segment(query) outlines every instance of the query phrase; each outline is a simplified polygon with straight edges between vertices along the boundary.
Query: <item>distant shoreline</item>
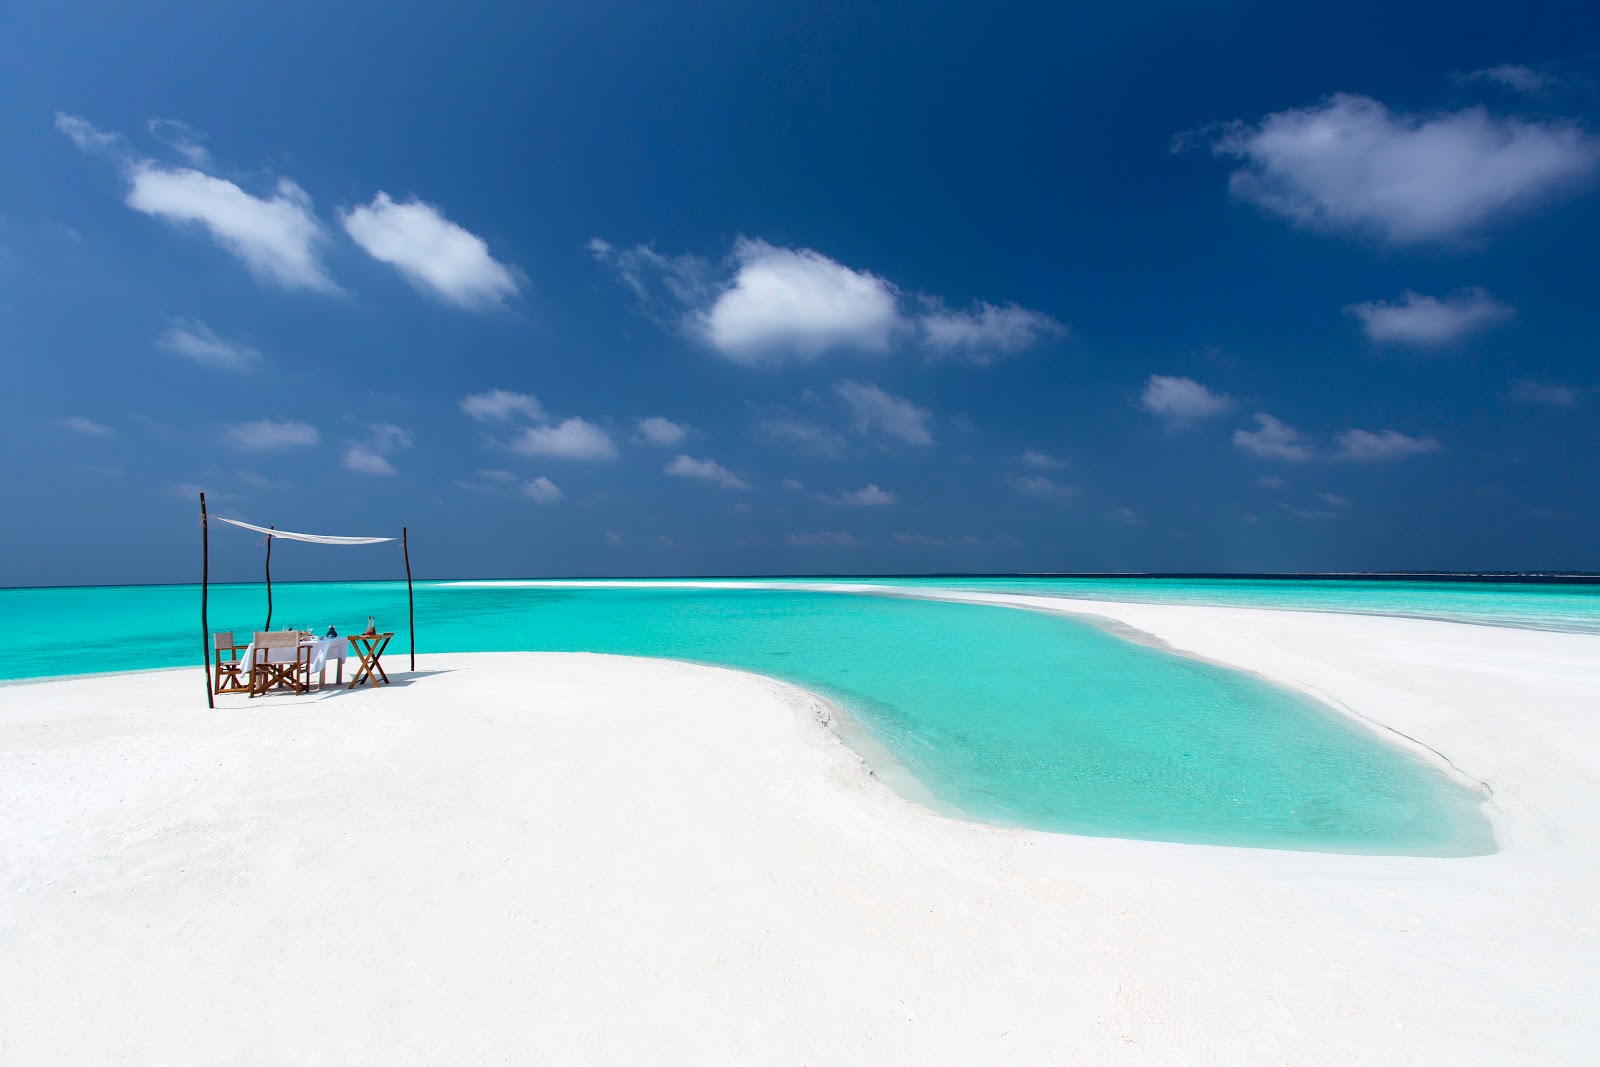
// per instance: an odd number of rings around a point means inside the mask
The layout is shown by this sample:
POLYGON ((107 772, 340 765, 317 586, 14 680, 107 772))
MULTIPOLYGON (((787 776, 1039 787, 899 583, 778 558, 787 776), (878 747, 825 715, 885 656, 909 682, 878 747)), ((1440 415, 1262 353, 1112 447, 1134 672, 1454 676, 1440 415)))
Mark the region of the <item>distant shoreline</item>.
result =
MULTIPOLYGON (((1029 579, 1098 580, 1291 581, 1348 581, 1550 585, 1600 585, 1600 572, 1564 571, 1332 571, 1322 572, 936 572, 798 574, 646 575, 618 574, 417 577, 417 581, 440 582, 537 581, 793 581, 1029 579)), ((107 584, 95 583, 0 586, 0 591, 62 589, 166 588, 198 587, 199 582, 135 582, 107 584)), ((373 584, 398 582, 404 579, 274 579, 273 585, 314 584, 373 584)), ((258 585, 259 581, 213 581, 212 586, 258 585)))

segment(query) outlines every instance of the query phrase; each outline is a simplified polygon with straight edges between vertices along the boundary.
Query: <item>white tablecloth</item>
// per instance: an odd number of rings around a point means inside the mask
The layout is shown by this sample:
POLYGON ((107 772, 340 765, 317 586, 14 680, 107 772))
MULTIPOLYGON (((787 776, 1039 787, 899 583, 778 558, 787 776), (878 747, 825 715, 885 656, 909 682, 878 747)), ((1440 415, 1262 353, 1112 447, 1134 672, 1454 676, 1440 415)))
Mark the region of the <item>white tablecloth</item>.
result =
MULTIPOLYGON (((318 639, 302 643, 302 647, 310 646, 311 650, 310 671, 319 674, 331 660, 342 664, 347 658, 349 649, 347 637, 318 639)), ((266 649, 268 662, 288 662, 296 659, 296 650, 291 648, 266 649)), ((244 652, 242 660, 247 673, 254 661, 254 642, 244 652)))

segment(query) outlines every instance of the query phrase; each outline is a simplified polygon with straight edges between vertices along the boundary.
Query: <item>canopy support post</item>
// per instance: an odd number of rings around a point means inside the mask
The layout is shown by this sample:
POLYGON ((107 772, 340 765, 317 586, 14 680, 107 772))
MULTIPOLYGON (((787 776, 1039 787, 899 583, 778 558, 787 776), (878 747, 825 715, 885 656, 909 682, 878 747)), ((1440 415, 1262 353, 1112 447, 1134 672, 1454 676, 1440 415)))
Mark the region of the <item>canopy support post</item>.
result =
POLYGON ((201 609, 207 700, 208 709, 215 709, 212 676, 212 642, 208 619, 209 550, 208 519, 204 491, 200 496, 203 553, 202 572, 202 598, 201 609))
POLYGON ((407 527, 402 527, 402 544, 406 570, 408 593, 408 632, 410 643, 410 671, 415 673, 415 648, 414 605, 411 568, 409 561, 408 538, 407 527))
MULTIPOLYGON (((273 539, 270 534, 267 538, 265 572, 267 607, 266 621, 263 628, 264 631, 270 631, 273 608, 270 562, 272 550, 273 539)), ((275 530, 275 523, 270 528, 275 530)))

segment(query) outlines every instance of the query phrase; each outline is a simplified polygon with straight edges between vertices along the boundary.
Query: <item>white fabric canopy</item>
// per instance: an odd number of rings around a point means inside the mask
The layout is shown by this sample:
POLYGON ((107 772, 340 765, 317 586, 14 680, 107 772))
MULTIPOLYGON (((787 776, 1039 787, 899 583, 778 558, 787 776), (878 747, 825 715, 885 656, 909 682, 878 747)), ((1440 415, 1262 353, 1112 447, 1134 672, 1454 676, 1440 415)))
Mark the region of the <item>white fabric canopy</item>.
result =
POLYGON ((215 516, 219 521, 261 533, 271 537, 283 538, 301 541, 334 545, 355 545, 381 543, 396 540, 391 537, 364 537, 310 534, 285 531, 266 528, 236 520, 215 516))

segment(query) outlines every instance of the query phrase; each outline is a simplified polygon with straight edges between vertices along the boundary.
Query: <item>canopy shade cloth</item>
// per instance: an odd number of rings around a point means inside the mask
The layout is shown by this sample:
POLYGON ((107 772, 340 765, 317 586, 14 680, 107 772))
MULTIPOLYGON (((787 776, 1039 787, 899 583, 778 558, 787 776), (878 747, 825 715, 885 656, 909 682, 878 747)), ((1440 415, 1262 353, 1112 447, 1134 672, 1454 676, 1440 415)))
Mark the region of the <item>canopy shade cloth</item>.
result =
POLYGON ((277 530, 217 516, 216 520, 261 533, 270 537, 283 538, 315 543, 335 545, 351 545, 372 544, 393 541, 393 537, 365 537, 309 534, 277 530))

